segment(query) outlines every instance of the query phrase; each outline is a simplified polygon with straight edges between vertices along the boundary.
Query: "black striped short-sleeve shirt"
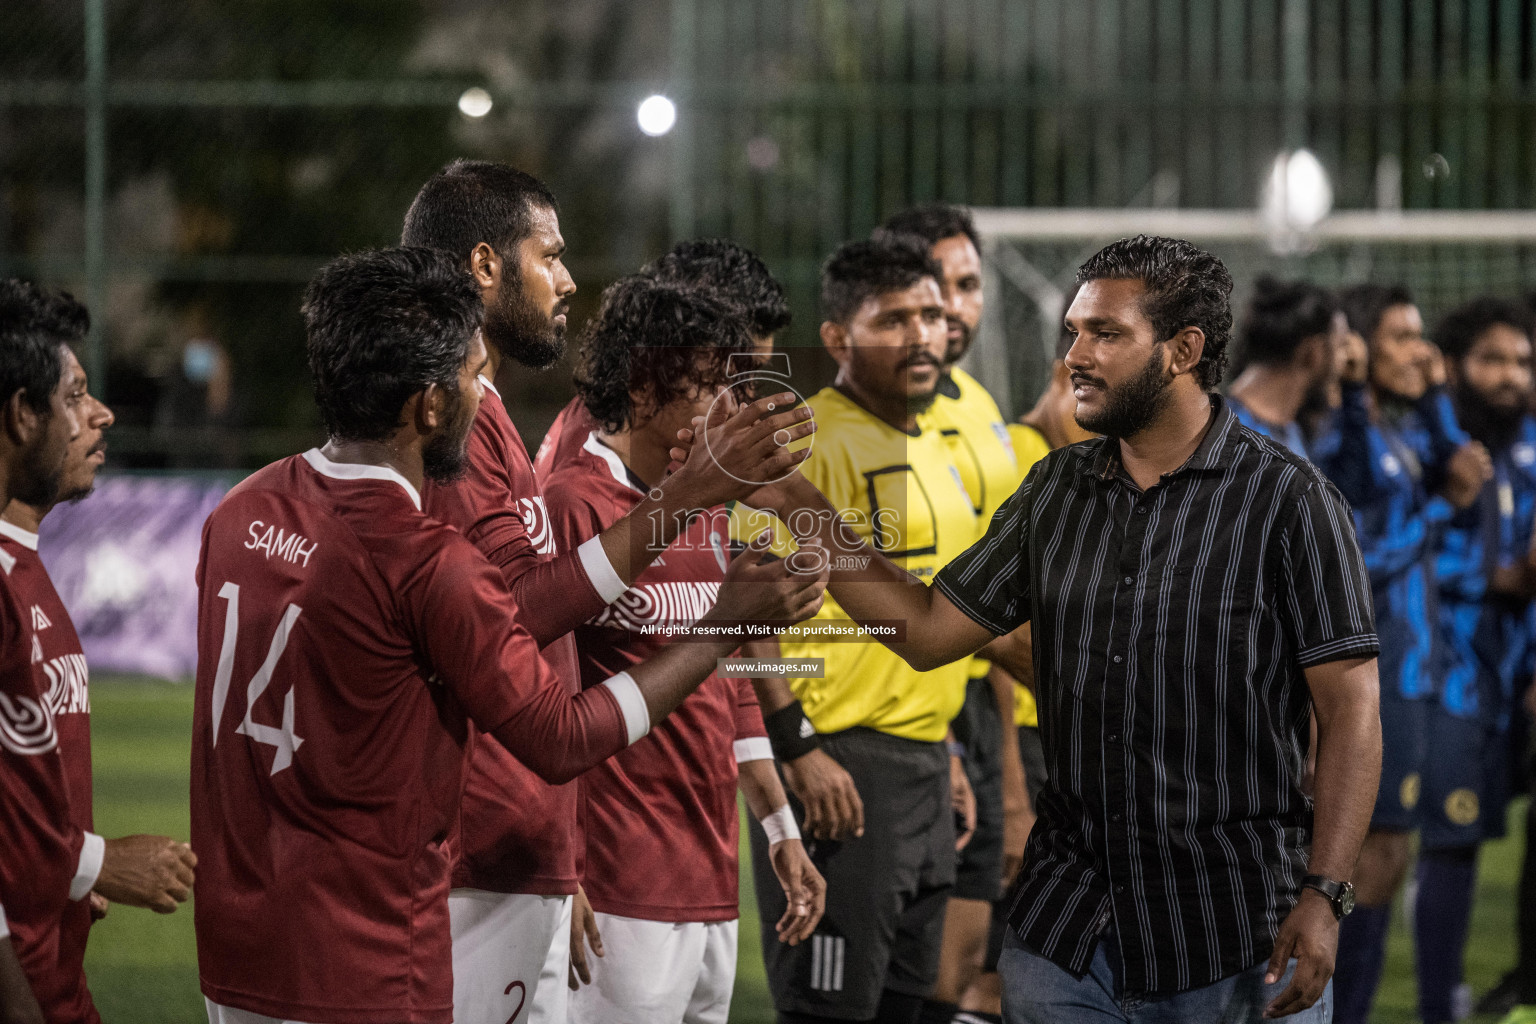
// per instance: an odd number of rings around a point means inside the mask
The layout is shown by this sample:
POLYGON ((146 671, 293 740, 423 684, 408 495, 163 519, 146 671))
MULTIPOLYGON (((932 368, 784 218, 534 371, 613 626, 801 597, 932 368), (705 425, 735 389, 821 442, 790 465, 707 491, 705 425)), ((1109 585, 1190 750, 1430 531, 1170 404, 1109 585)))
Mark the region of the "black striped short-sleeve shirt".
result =
POLYGON ((1163 994, 1198 987, 1254 966, 1269 957, 1280 922, 1296 901, 1311 839, 1312 805, 1300 788, 1311 703, 1302 670, 1315 664, 1377 654, 1369 585, 1347 503, 1315 467, 1281 445, 1242 426, 1222 399, 1213 395, 1214 421, 1190 460, 1143 493, 1123 471, 1115 439, 1094 440, 1053 452, 1039 463, 994 517, 985 536, 937 575, 936 585, 958 607, 997 635, 1032 621, 1040 730, 1049 774, 1019 880, 1010 896, 1009 922, 1028 947, 1070 971, 1085 972, 1098 936, 1112 922, 1123 954, 1126 991, 1163 994))

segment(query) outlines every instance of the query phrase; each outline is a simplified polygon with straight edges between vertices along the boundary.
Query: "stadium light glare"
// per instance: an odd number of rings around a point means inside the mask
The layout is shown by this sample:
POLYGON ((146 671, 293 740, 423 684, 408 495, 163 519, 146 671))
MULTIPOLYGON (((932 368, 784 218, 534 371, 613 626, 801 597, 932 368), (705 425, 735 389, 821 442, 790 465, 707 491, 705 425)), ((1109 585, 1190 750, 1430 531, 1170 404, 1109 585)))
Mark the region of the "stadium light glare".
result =
POLYGON ((1314 227, 1327 217, 1332 208, 1333 192, 1327 172, 1316 156, 1305 148, 1276 156, 1264 187, 1261 206, 1265 217, 1277 230, 1306 231, 1314 227))
POLYGON ((487 90, 479 87, 471 87, 463 92, 458 101, 458 108, 465 115, 472 118, 480 118, 486 116, 493 107, 493 98, 487 90))
POLYGON ((642 132, 649 136, 658 137, 666 134, 675 126, 677 115, 675 104, 668 97, 658 94, 654 94, 644 99, 637 108, 637 122, 642 132))

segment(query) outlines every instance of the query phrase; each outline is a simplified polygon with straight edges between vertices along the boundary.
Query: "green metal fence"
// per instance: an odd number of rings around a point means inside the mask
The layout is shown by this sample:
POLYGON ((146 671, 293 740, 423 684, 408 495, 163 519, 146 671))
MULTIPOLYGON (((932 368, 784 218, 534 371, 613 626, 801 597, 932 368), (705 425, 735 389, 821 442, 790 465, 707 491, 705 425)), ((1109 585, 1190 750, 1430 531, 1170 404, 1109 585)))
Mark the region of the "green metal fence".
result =
MULTIPOLYGON (((101 324, 88 362, 148 451, 171 451, 178 427, 163 398, 188 339, 213 334, 233 367, 236 398, 225 422, 264 430, 311 429, 296 313, 298 293, 311 270, 335 251, 391 242, 408 199, 425 175, 456 154, 511 160, 547 178, 560 196, 585 311, 603 284, 683 235, 726 234, 759 250, 790 285, 797 317, 790 342, 814 346, 815 276, 825 252, 906 204, 935 198, 986 206, 1250 208, 1267 165, 1281 148, 1308 145, 1330 171, 1339 208, 1524 209, 1536 201, 1536 12, 1520 0, 477 0, 11 0, 0 9, 0 269, 67 285, 88 296, 101 324), (654 90, 676 99, 680 119, 669 136, 648 140, 634 128, 635 103, 654 90), (484 86, 496 101, 491 116, 470 120, 455 105, 467 86, 484 86)), ((514 398, 535 407, 554 398, 546 384, 514 398)))

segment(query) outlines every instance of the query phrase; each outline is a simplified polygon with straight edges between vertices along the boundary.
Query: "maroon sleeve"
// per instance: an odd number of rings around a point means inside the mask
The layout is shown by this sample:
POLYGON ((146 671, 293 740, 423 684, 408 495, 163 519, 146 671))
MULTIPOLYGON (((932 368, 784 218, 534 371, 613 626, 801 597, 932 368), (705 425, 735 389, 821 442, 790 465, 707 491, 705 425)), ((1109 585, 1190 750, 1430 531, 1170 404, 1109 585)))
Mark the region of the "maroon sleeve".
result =
POLYGON ((477 552, 451 537, 420 587, 412 587, 407 601, 419 641, 438 680, 452 689, 479 728, 494 735, 520 761, 553 785, 568 781, 627 746, 628 734, 618 702, 607 687, 595 686, 573 696, 537 653, 534 639, 522 626, 525 618, 506 591, 502 578, 477 552))
POLYGON ((737 702, 735 712, 736 729, 735 738, 740 739, 759 737, 766 737, 767 733, 760 706, 750 680, 745 678, 735 679, 737 686, 737 702))
POLYGON ((480 414, 475 420, 466 447, 467 472, 450 484, 428 484, 424 498, 428 514, 456 528, 502 572, 509 585, 539 562, 540 558, 515 503, 519 493, 510 466, 510 445, 517 442, 496 432, 494 418, 480 414))
POLYGON ((522 623, 542 648, 597 615, 607 604, 592 584, 575 548, 571 547, 552 560, 535 564, 511 581, 510 588, 519 609, 522 623))
POLYGON ((477 415, 467 447, 468 472, 452 484, 428 487, 425 506, 430 515, 457 528, 500 571, 519 608, 520 622, 542 648, 597 614, 606 604, 586 574, 574 545, 560 548, 561 554, 553 558, 541 553, 533 535, 545 533, 526 520, 545 515, 534 470, 510 425, 498 432, 494 415, 477 415))
POLYGON ((551 480, 546 493, 552 530, 561 549, 573 551, 583 543, 603 532, 607 525, 589 486, 582 486, 587 482, 583 474, 573 471, 556 474, 551 480))

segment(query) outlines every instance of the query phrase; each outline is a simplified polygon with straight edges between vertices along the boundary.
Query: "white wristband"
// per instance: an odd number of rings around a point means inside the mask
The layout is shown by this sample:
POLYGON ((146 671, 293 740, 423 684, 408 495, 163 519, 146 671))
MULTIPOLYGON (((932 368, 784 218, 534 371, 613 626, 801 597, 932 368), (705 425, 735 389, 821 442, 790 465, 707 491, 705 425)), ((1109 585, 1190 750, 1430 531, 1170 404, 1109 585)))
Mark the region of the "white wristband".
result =
POLYGON ((71 901, 78 901, 86 896, 91 891, 101 872, 104 862, 105 841, 101 835, 84 831, 82 847, 79 856, 75 875, 71 882, 69 897, 71 901))
POLYGON ((801 836, 790 807, 787 803, 759 821, 766 833, 770 846, 791 839, 799 840, 801 836))
POLYGON ((589 580, 596 591, 605 603, 611 604, 624 594, 628 589, 607 556, 599 535, 591 538, 577 548, 578 559, 589 580))
POLYGON ((625 726, 627 743, 632 745, 645 736, 651 728, 649 713, 644 697, 630 673, 620 671, 600 684, 607 687, 618 703, 625 726))

